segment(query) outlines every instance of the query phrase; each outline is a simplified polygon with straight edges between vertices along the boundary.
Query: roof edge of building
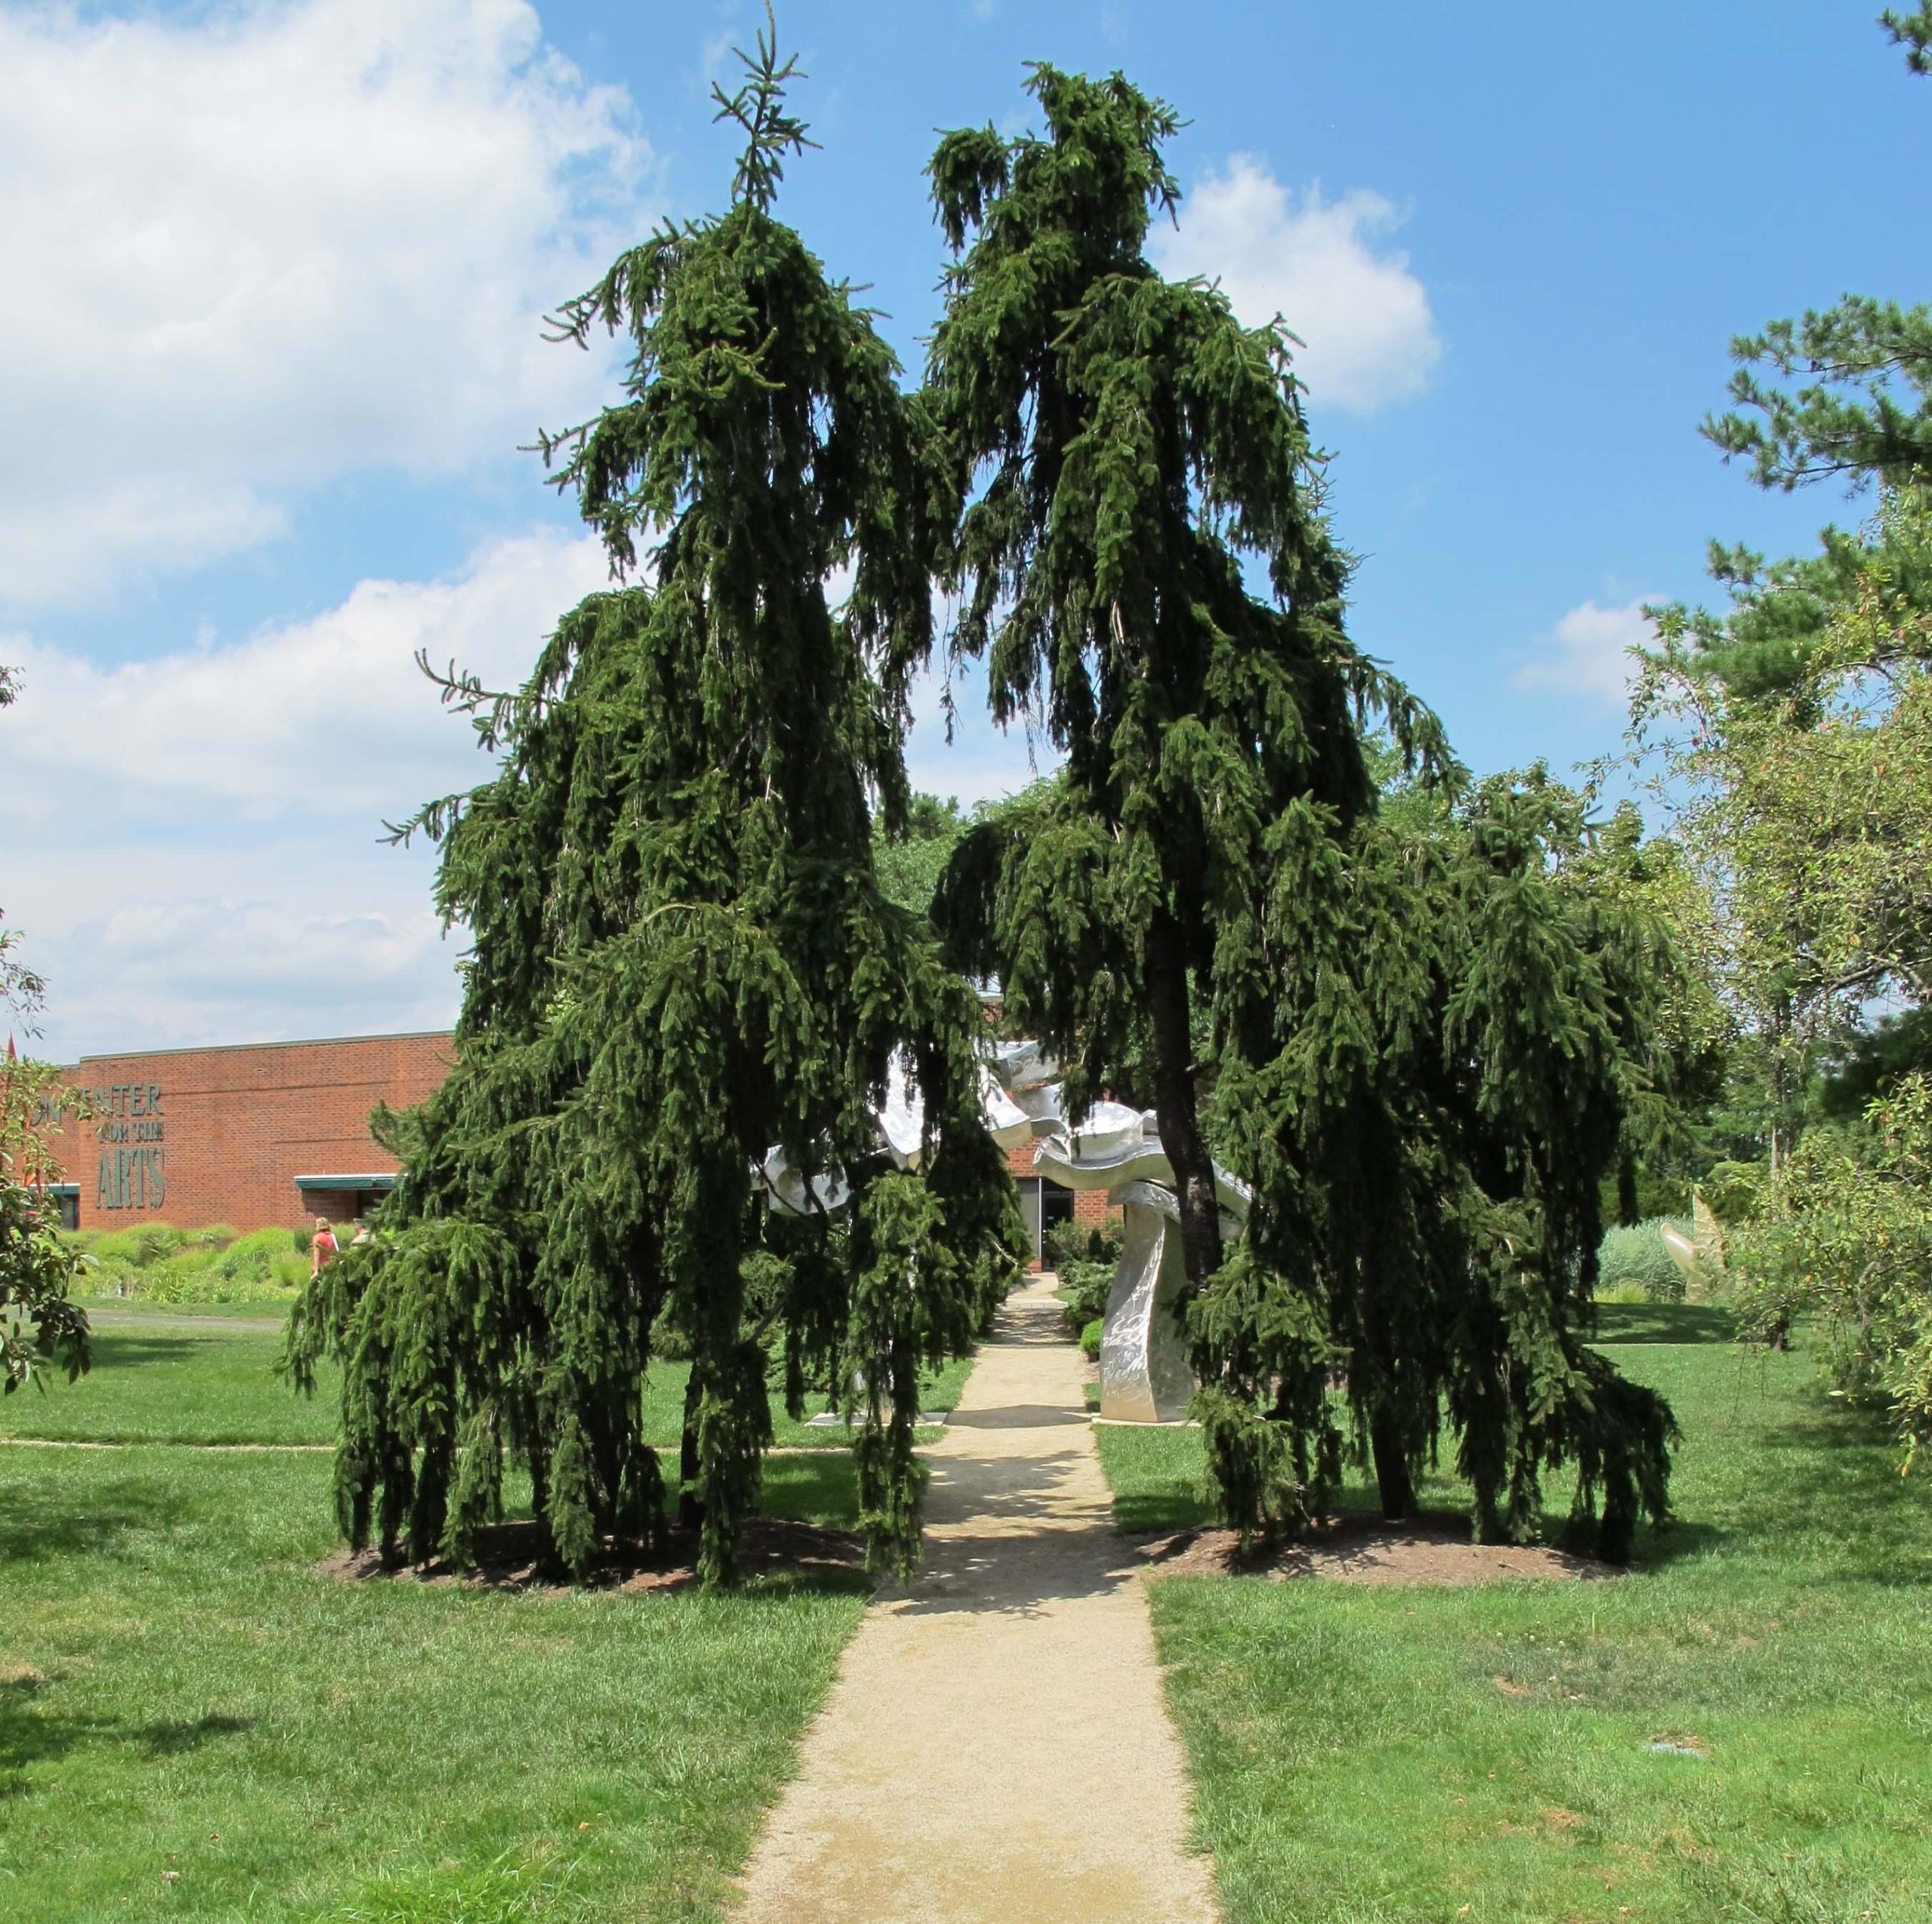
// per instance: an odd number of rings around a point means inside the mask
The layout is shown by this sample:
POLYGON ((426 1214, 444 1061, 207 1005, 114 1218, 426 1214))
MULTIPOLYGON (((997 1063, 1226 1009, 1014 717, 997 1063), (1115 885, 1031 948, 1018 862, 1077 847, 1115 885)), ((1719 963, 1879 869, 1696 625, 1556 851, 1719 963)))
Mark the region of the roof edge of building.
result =
POLYGON ((88 1063, 192 1054, 228 1053, 265 1050, 341 1046, 349 1044, 423 1040, 453 1040, 454 1030, 438 1029, 432 1031, 377 1033, 345 1036, 311 1037, 250 1043, 211 1043, 168 1047, 92 1052, 78 1057, 73 1063, 63 1066, 76 1069, 88 1063))

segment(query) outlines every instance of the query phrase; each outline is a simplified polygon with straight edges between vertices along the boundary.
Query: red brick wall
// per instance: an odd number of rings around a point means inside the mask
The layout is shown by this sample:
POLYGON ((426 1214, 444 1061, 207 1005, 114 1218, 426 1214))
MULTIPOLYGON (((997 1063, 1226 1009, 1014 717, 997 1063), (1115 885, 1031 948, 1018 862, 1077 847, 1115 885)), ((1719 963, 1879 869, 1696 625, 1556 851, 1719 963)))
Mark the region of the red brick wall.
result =
POLYGON ((399 1108, 423 1101, 447 1074, 449 1035, 438 1033, 88 1057, 66 1073, 71 1085, 93 1093, 95 1113, 82 1120, 70 1114, 49 1139, 69 1180, 79 1186, 79 1224, 86 1229, 133 1226, 145 1219, 188 1228, 222 1222, 243 1231, 269 1225, 295 1227, 331 1210, 328 1196, 306 1203, 295 1183, 298 1176, 393 1173, 396 1164, 369 1136, 368 1114, 380 1100, 399 1108))

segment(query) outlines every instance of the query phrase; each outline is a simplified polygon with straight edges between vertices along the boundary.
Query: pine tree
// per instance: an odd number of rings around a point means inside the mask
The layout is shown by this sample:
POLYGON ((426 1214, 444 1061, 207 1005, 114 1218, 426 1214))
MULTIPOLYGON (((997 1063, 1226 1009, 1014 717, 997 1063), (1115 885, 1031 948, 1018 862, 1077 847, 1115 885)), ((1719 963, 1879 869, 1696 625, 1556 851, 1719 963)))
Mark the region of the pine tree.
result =
POLYGON ((1163 281, 1143 257, 1148 220, 1178 198, 1160 150, 1176 118, 1117 75, 1099 83, 1041 66, 1031 77, 1048 131, 1009 140, 989 129, 946 136, 931 167, 938 219, 957 257, 928 367, 930 404, 949 456, 958 648, 986 658, 995 718, 1026 718, 1066 753, 1065 773, 964 838, 934 908, 958 964, 1002 976, 1009 1018, 1068 1059, 1069 1107, 1110 1084, 1150 1096, 1177 1185, 1209 1458, 1227 1513, 1246 1535, 1307 1524, 1332 1494, 1345 1446, 1373 1458, 1391 1515, 1414 1510, 1415 1475, 1449 1424, 1487 1538, 1536 1527, 1540 1469, 1571 1460, 1605 1552, 1623 1554, 1639 1509, 1663 1514, 1671 1418, 1660 1400, 1625 1383, 1586 1343, 1601 1184, 1655 1052, 1655 970, 1668 958, 1660 924, 1583 882, 1582 810, 1541 777, 1484 788, 1459 810, 1441 799, 1462 781, 1435 718, 1345 636, 1347 561, 1331 536, 1284 327, 1243 328, 1217 289, 1163 281), (1408 810, 1380 809, 1361 729, 1378 710, 1422 801, 1408 810), (1242 1242, 1224 1262, 1209 1158, 1211 1142, 1254 1191, 1242 1242))
POLYGON ((641 1431, 641 1388, 660 1342, 675 1336, 692 1358, 680 1476, 707 1582, 730 1581, 771 1434, 768 1376, 781 1357, 790 1408, 817 1382, 860 1406, 861 1505, 875 1561, 904 1570, 918 1554, 920 1474, 911 1449, 919 1368, 967 1347, 1014 1275, 1020 1234, 1010 1181, 979 1117, 979 1007, 919 919, 886 899, 873 869, 872 794, 890 825, 904 818, 906 686, 931 641, 921 423, 869 319, 770 209, 785 158, 809 143, 783 100, 795 69, 762 35, 744 88, 719 103, 747 141, 726 215, 660 232, 561 312, 561 336, 583 344, 601 326, 635 343, 624 401, 544 447, 625 573, 648 551, 650 579, 593 595, 565 616, 521 693, 497 696, 452 671, 445 685, 503 761, 491 782, 428 806, 413 823, 440 841, 439 908, 472 936, 451 1075, 420 1112, 383 1121, 406 1163, 374 1240, 326 1269, 295 1315, 291 1356, 299 1373, 332 1350, 346 1366, 336 1490, 346 1535, 463 1561, 501 1506, 506 1460, 525 1462, 557 1556, 581 1573, 608 1535, 648 1540, 662 1528, 664 1480, 641 1431), (909 1061, 924 1097, 927 1141, 916 1173, 881 1155, 872 1116, 895 1055, 909 1061), (807 1174, 842 1169, 852 1196, 844 1216, 777 1212, 758 1173, 773 1145, 807 1174), (844 567, 853 586, 835 612, 824 584, 844 567))
POLYGON ((1347 566, 1321 518, 1318 470, 1281 328, 1244 329, 1218 289, 1163 280, 1143 254, 1149 219, 1178 198, 1160 149, 1177 120, 1118 75, 1101 83, 1038 65, 1029 80, 1048 132, 1008 140, 989 128, 946 135, 929 168, 938 219, 957 259, 931 350, 927 389, 949 456, 956 533, 946 571, 964 597, 954 646, 987 660, 995 718, 1026 717, 1066 754, 1064 779, 965 839, 938 906, 962 964, 1001 973, 1009 1017, 1069 1062, 1068 1098, 1075 1106, 1138 1060, 1176 1176, 1186 1274, 1198 1289, 1221 1262, 1218 1210, 1197 1098, 1198 981, 1260 988, 1253 911, 1264 878, 1318 853, 1372 798, 1353 718, 1361 704, 1383 707, 1407 753, 1444 754, 1433 719, 1344 638, 1340 619, 1347 566), (1266 570, 1271 599, 1248 592, 1244 561, 1266 570))

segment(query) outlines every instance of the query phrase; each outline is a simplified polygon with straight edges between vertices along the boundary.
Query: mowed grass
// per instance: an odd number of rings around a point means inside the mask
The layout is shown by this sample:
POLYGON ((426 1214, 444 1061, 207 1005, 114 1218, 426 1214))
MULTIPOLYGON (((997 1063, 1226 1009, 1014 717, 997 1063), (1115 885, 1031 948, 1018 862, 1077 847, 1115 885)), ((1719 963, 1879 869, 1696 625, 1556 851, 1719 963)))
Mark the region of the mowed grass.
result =
MULTIPOLYGON (((765 1581, 729 1597, 558 1591, 521 1596, 396 1581, 341 1582, 317 1567, 336 1547, 328 1452, 213 1450, 204 1443, 329 1443, 335 1418, 333 1385, 309 1401, 273 1374, 280 1329, 256 1311, 103 1318, 91 1375, 0 1403, 0 1437, 121 1443, 109 1451, 0 1445, 0 1916, 12 1924, 153 1918, 358 1920, 714 1919, 863 1606, 863 1590, 765 1581)), ((761 1508, 768 1514, 841 1526, 857 1520, 854 1462, 843 1432, 791 1426, 804 1450, 768 1460, 761 1508)), ((665 1365, 654 1387, 674 1442, 684 1371, 665 1365)), ((954 1366, 927 1405, 949 1408, 966 1369, 954 1366)))
MULTIPOLYGON (((1228 1924, 1319 1919, 1327 1924, 1468 1919, 1540 1924, 1735 1920, 1737 1924, 1924 1924, 1932 1906, 1932 1501, 1881 1434, 1820 1390, 1812 1357, 1740 1356, 1718 1314, 1640 1308, 1604 1317, 1620 1366, 1669 1395, 1686 1434, 1673 1483, 1677 1524, 1642 1538, 1635 1570, 1602 1582, 1515 1584, 1465 1591, 1195 1578, 1157 1583, 1149 1594, 1170 1698, 1193 1761, 1200 1839, 1214 1852, 1228 1924)), ((1098 1431, 1123 1523, 1165 1527, 1201 1504, 1197 1433, 1098 1431)), ((1425 1492, 1432 1505, 1460 1495, 1444 1477, 1425 1492)))
POLYGON ((728 1598, 558 1592, 518 1597, 396 1583, 340 1583, 313 1568, 333 1546, 326 1459, 143 1447, 115 1453, 0 1449, 0 1914, 19 1924, 152 1917, 340 1919, 364 1916, 698 1919, 718 1916, 762 1807, 789 1770, 795 1735, 820 1701, 863 1599, 772 1587, 728 1598))
MULTIPOLYGON (((336 1437, 340 1378, 331 1366, 320 1369, 314 1397, 301 1396, 276 1372, 285 1320, 254 1304, 197 1306, 194 1314, 105 1304, 90 1305, 94 1320, 93 1367, 75 1384, 50 1375, 44 1393, 33 1389, 0 1400, 0 1437, 120 1443, 329 1445, 336 1437)), ((675 1449, 680 1434, 688 1364, 666 1361, 654 1366, 647 1384, 645 1410, 647 1440, 661 1449, 675 1449)), ((778 1394, 772 1403, 775 1447, 843 1450, 849 1440, 843 1431, 791 1421, 778 1394)), ((961 1359, 933 1373, 921 1399, 924 1412, 949 1411, 955 1406, 971 1362, 961 1359)), ((821 1394, 808 1399, 808 1417, 826 1407, 821 1394)))
POLYGON ((283 1344, 278 1320, 242 1319, 238 1311, 233 1324, 212 1319, 96 1314, 91 1370, 72 1384, 51 1372, 43 1390, 29 1388, 0 1400, 0 1436, 94 1442, 223 1444, 328 1445, 334 1440, 338 1405, 336 1372, 324 1372, 313 1398, 300 1396, 274 1369, 283 1344))

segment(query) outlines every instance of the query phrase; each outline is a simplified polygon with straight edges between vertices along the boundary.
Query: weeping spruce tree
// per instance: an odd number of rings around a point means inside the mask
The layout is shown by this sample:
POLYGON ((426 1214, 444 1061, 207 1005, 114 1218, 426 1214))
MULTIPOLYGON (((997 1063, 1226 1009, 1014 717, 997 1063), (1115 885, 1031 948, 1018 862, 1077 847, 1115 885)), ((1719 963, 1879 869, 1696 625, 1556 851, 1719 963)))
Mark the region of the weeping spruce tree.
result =
POLYGON ((1117 75, 1101 83, 1040 66, 1030 78, 1047 131, 1016 139, 974 129, 945 136, 930 168, 937 215, 955 258, 930 357, 928 397, 949 465, 949 584, 961 596, 953 646, 986 660, 995 718, 1026 717, 1066 754, 1064 771, 961 841, 934 907, 955 962, 1003 977, 1009 1016, 1067 1059, 1071 1105, 1108 1087, 1152 1104, 1174 1169, 1209 1458, 1230 1517, 1248 1535, 1306 1523, 1331 1495, 1345 1447, 1373 1458, 1389 1514, 1405 1514, 1445 1418, 1475 1488, 1483 1535, 1522 1535, 1536 1526, 1539 1470, 1576 1461, 1582 1510, 1603 1509, 1600 1547, 1621 1555, 1639 1505, 1663 1512, 1669 1413, 1586 1348, 1600 1182, 1651 1047, 1645 971, 1664 954, 1663 935, 1602 889, 1567 886, 1551 864, 1587 862, 1589 832, 1539 777, 1447 801, 1463 782, 1433 717, 1345 636, 1346 560, 1331 537, 1284 329, 1242 327, 1217 288, 1162 279, 1143 251, 1149 219, 1179 198, 1161 151, 1177 120, 1117 75), (1422 785, 1404 810, 1380 809, 1361 731, 1373 714, 1422 785), (1214 1195, 1211 1144, 1254 1191, 1247 1231, 1226 1262, 1214 1195))
POLYGON ((903 817, 906 685, 931 641, 917 420, 888 347, 771 206, 784 155, 805 143, 782 97, 792 69, 763 37, 746 88, 722 105, 747 134, 728 214, 658 233, 562 311, 562 333, 580 343, 605 327, 635 343, 625 399, 546 447, 624 573, 648 542, 651 581, 592 595, 564 617, 521 693, 497 696, 459 675, 448 687, 501 760, 493 781, 424 809, 416 825, 440 841, 439 908, 473 936, 451 1076, 422 1109, 386 1123, 406 1163, 373 1240, 327 1268, 295 1311, 291 1354, 299 1375, 332 1352, 345 1367, 336 1489, 342 1527, 353 1542, 468 1560, 478 1527, 500 1514, 506 1463, 526 1465, 555 1556, 581 1573, 614 1538, 647 1542, 663 1529, 665 1477, 643 1431, 641 1391, 656 1345, 671 1337, 691 1359, 680 1469, 686 1520, 700 1523, 703 1577, 728 1581, 771 1431, 768 1380, 780 1368, 793 1412, 814 1382, 857 1401, 863 1518, 875 1561, 903 1570, 918 1554, 920 1480, 912 1444, 919 1367, 965 1348, 1012 1280, 1020 1234, 1009 1179, 979 1117, 977 1000, 942 964, 927 926, 883 896, 873 871, 869 792, 890 821, 903 817), (881 1159, 871 1117, 895 1053, 910 1062, 924 1096, 927 1142, 917 1175, 881 1159), (852 1199, 839 1214, 777 1212, 757 1172, 772 1145, 806 1173, 843 1169, 852 1199), (841 566, 853 585, 834 613, 823 584, 841 566))

